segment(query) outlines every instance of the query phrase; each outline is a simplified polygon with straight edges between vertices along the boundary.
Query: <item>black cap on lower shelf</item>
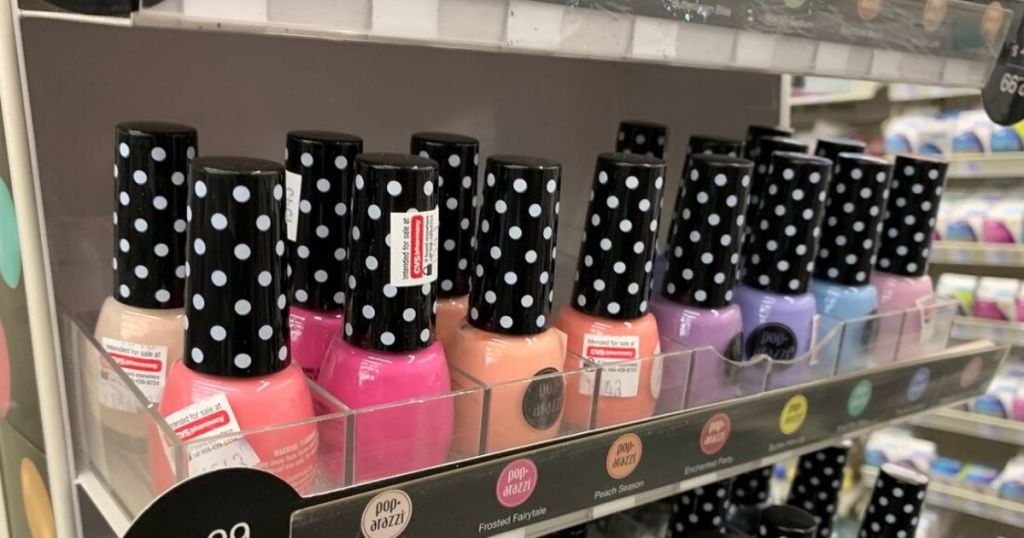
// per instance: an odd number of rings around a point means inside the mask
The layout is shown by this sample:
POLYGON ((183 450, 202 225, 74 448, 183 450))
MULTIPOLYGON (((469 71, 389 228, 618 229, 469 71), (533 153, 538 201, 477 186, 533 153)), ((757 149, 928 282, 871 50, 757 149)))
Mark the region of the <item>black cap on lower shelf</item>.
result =
POLYGON ((835 517, 838 509, 838 502, 843 482, 845 466, 851 443, 847 442, 800 456, 786 504, 803 509, 818 519, 818 538, 827 538, 831 535, 835 517))
POLYGON ((669 527, 672 536, 688 537, 697 531, 708 530, 724 533, 726 529, 726 517, 730 504, 729 498, 732 479, 726 479, 685 492, 673 499, 669 527))
POLYGON ((732 490, 730 496, 731 503, 740 506, 757 506, 768 502, 772 475, 774 466, 767 466, 737 476, 733 479, 732 490))
POLYGON ((817 530, 817 524, 814 517, 806 511, 790 506, 781 505, 766 508, 762 513, 757 535, 758 538, 814 538, 817 530))
POLYGON ((639 121, 622 121, 620 125, 616 145, 616 152, 640 154, 655 157, 660 159, 664 158, 665 150, 667 143, 667 126, 658 123, 639 121))
POLYGON ((880 468, 869 505, 862 523, 859 536, 863 538, 904 538, 914 536, 919 520, 929 480, 927 476, 907 467, 892 463, 886 463, 880 468))

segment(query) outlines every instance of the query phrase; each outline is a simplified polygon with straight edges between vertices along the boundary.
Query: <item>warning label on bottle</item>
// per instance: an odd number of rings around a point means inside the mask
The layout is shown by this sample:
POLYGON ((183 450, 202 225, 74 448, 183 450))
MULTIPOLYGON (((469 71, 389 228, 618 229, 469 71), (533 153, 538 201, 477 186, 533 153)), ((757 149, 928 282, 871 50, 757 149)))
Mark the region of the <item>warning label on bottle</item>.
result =
MULTIPOLYGON (((637 360, 639 356, 639 336, 612 336, 592 334, 584 334, 583 356, 602 367, 600 378, 600 396, 627 398, 637 396, 639 386, 641 365, 637 360)), ((593 394, 594 375, 587 375, 580 382, 580 393, 586 395, 593 394)))
MULTIPOLYGON (((166 346, 142 344, 111 338, 102 338, 102 346, 143 395, 152 403, 159 403, 162 397, 166 376, 166 369, 168 350, 166 346)), ((137 398, 115 373, 105 368, 100 373, 99 399, 102 405, 123 412, 134 412, 138 410, 137 398)))
POLYGON ((300 210, 302 179, 302 175, 291 171, 286 171, 285 176, 285 188, 286 186, 285 205, 286 235, 289 241, 296 241, 300 210))
MULTIPOLYGON (((232 467, 254 467, 260 463, 260 459, 243 436, 231 437, 224 437, 223 434, 237 433, 241 431, 236 418, 225 394, 220 393, 165 416, 166 421, 181 441, 187 443, 189 476, 217 469, 232 467), (208 442, 194 442, 203 438, 219 437, 208 442)), ((165 448, 168 452, 169 459, 173 462, 170 449, 170 443, 165 440, 165 448)))
POLYGON ((408 287, 434 282, 437 278, 438 236, 439 225, 437 208, 430 211, 411 211, 403 213, 392 213, 390 217, 390 284, 397 287, 408 287))

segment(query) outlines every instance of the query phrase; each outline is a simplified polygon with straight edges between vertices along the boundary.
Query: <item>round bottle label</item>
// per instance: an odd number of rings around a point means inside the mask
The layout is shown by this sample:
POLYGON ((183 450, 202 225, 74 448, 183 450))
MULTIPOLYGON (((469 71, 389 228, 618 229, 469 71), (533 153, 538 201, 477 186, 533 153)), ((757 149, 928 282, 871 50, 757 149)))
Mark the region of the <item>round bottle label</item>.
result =
MULTIPOLYGON (((532 381, 526 389, 522 403, 522 410, 524 418, 531 427, 540 430, 548 429, 556 423, 561 416, 564 402, 565 385, 563 377, 551 376, 545 378, 532 381)), ((559 373, 555 368, 546 368, 537 372, 534 377, 544 376, 559 373)))
POLYGON ((785 325, 777 323, 766 323, 755 328, 750 334, 746 343, 746 355, 751 358, 760 355, 766 355, 774 360, 788 360, 796 357, 798 342, 796 336, 790 328, 785 325))

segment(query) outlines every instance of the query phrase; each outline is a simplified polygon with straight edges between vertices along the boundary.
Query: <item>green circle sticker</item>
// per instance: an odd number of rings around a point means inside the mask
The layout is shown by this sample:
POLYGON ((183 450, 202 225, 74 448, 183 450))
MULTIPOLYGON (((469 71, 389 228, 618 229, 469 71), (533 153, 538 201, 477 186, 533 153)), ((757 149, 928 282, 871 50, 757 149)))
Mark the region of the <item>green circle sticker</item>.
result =
POLYGON ((0 180, 0 278, 12 289, 17 287, 20 281, 21 265, 21 257, 18 233, 13 202, 10 192, 2 177, 0 180))
POLYGON ((855 418, 859 416, 865 411, 869 404, 872 396, 873 388, 872 381, 865 379, 858 382, 849 394, 847 408, 849 416, 855 418))

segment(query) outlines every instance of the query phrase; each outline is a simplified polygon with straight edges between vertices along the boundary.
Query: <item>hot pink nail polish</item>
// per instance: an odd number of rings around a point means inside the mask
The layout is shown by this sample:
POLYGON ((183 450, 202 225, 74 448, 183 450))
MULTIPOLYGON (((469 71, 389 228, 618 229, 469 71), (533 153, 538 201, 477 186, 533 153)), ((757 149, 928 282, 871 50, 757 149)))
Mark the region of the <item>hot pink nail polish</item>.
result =
POLYGON ((373 411, 371 407, 450 392, 450 379, 445 354, 434 334, 435 282, 438 277, 438 221, 437 162, 422 157, 397 154, 364 154, 356 157, 350 249, 352 264, 349 273, 344 332, 333 342, 318 379, 323 387, 357 412, 355 423, 354 472, 357 483, 445 463, 452 439, 455 407, 450 399, 431 399, 373 411))
POLYGON ((472 241, 474 232, 479 153, 479 142, 474 138, 456 134, 429 132, 412 134, 410 150, 412 154, 435 160, 439 164, 438 183, 439 190, 440 252, 437 292, 437 316, 436 335, 446 350, 450 347, 457 328, 468 313, 468 304, 470 264, 472 257, 472 241))
POLYGON ((348 258, 347 253, 350 217, 347 206, 351 195, 353 160, 362 150, 362 140, 357 136, 327 131, 293 131, 288 133, 286 143, 286 228, 291 265, 290 312, 291 349, 293 357, 310 379, 316 379, 331 342, 342 331, 348 258))
MULTIPOLYGON (((299 368, 291 364, 287 320, 284 176, 278 163, 256 159, 229 157, 206 157, 193 160, 190 165, 184 358, 171 368, 159 411, 182 441, 190 443, 186 461, 174 461, 188 466, 187 477, 227 466, 259 467, 280 477, 301 493, 310 490, 315 476, 318 440, 312 401, 307 381, 299 368), (215 443, 191 443, 207 437, 274 426, 279 427, 215 443), (284 429, 281 425, 307 421, 284 429)), ((174 483, 162 435, 152 432, 150 453, 156 490, 162 490, 174 483)))

